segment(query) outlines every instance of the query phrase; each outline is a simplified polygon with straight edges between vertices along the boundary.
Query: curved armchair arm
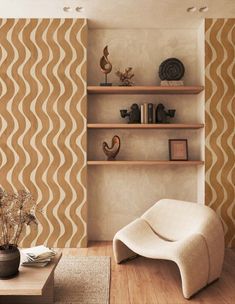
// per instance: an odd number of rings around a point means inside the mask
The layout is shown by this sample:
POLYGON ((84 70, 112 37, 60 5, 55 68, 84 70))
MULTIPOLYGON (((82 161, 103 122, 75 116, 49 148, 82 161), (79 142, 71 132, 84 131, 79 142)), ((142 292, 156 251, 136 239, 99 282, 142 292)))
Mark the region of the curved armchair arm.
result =
POLYGON ((219 217, 213 212, 212 212, 211 216, 202 228, 201 233, 205 239, 208 248, 209 260, 209 264, 210 266, 208 283, 210 283, 217 279, 220 275, 221 274, 224 257, 224 251, 225 247, 224 242, 224 235, 222 223, 219 217))
POLYGON ((183 293, 185 298, 189 298, 195 293, 206 285, 208 284, 209 274, 209 259, 208 250, 206 242, 204 238, 201 234, 192 234, 186 238, 181 241, 176 242, 177 249, 175 251, 175 257, 171 257, 178 266, 181 274, 182 283, 182 287, 183 293))

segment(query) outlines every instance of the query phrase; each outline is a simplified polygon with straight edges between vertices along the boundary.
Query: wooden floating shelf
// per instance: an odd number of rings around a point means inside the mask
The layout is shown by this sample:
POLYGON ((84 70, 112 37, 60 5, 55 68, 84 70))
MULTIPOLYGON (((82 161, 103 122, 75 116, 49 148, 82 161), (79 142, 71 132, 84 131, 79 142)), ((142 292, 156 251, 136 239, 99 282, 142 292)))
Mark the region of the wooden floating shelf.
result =
POLYGON ((204 124, 100 124, 98 123, 94 124, 89 124, 91 123, 87 124, 87 128, 92 129, 197 129, 204 128, 204 124))
POLYGON ((196 166, 205 164, 204 163, 204 161, 194 160, 196 161, 190 161, 192 160, 186 161, 178 161, 160 160, 139 160, 137 161, 87 161, 87 165, 179 165, 183 166, 188 165, 192 166, 190 165, 196 166))
POLYGON ((106 86, 108 87, 100 86, 88 86, 87 89, 87 93, 90 94, 198 94, 204 90, 204 86, 133 86, 127 87, 123 86, 106 86))

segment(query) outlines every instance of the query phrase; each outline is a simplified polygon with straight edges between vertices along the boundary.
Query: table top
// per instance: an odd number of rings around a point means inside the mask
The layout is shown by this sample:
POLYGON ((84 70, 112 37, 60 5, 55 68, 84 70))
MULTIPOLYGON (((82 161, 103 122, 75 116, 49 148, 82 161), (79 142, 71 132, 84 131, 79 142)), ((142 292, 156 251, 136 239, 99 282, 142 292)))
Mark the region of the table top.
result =
POLYGON ((29 267, 19 266, 19 273, 16 277, 6 280, 0 280, 0 295, 42 295, 43 289, 53 271, 54 271, 62 255, 61 253, 57 253, 53 259, 47 266, 39 268, 35 267, 29 267))

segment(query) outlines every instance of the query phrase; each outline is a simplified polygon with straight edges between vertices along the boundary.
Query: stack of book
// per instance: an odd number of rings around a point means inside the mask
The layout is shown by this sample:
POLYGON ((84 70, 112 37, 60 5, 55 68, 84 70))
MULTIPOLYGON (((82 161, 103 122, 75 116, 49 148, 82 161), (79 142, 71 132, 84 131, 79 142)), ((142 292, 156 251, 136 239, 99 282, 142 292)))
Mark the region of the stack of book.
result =
POLYGON ((38 246, 21 250, 22 256, 22 266, 26 266, 43 267, 47 265, 52 259, 56 254, 56 252, 51 249, 41 245, 42 246, 38 246))
POLYGON ((155 123, 155 108, 153 104, 151 103, 145 103, 140 106, 141 116, 141 124, 150 124, 155 123))

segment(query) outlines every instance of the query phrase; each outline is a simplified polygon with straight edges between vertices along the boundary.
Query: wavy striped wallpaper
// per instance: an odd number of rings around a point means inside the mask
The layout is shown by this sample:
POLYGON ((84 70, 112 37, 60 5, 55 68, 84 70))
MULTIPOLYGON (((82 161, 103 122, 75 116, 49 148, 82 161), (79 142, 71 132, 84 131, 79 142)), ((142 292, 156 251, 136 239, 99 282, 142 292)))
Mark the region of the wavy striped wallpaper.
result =
POLYGON ((55 247, 86 247, 87 239, 86 165, 86 69, 87 25, 85 19, 0 19, 0 185, 7 190, 27 189, 33 194, 42 212, 37 212, 38 225, 36 229, 27 229, 24 233, 21 245, 28 246, 39 244, 55 247))
POLYGON ((220 216, 223 222, 225 234, 226 247, 235 247, 235 19, 206 19, 205 26, 205 54, 206 76, 206 111, 205 115, 206 127, 206 204, 215 210, 220 216))

